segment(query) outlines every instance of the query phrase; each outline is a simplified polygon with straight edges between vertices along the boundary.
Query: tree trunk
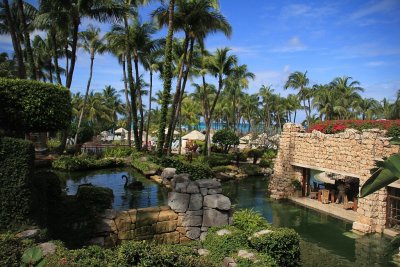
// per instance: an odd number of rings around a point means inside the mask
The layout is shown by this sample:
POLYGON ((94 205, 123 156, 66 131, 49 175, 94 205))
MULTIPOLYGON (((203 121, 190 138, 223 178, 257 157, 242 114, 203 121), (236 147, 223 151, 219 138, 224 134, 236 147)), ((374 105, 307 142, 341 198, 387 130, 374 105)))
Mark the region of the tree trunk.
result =
POLYGON ((17 0, 17 4, 19 16, 21 20, 21 28, 23 32, 24 38, 25 47, 27 55, 28 62, 30 70, 30 78, 34 80, 38 79, 37 78, 36 71, 31 44, 30 37, 27 27, 25 15, 23 9, 23 1, 21 0, 17 0))
MULTIPOLYGON (((151 69, 150 68, 150 79, 149 96, 149 103, 148 116, 147 120, 146 135, 145 139, 146 143, 146 146, 148 150, 148 140, 150 125, 151 118, 151 114, 152 96, 152 81, 153 73, 151 69)), ((151 68, 151 66, 149 67, 151 68)))
POLYGON ((294 112, 294 123, 296 123, 296 119, 297 111, 296 109, 294 112))
MULTIPOLYGON (((171 122, 172 134, 175 129, 177 119, 180 113, 181 107, 182 102, 186 84, 190 70, 192 62, 193 51, 194 45, 194 39, 193 37, 190 41, 190 48, 188 58, 188 62, 186 68, 185 74, 183 79, 183 83, 181 87, 179 95, 177 108, 173 117, 171 117, 172 123, 171 122)), ((168 145, 168 155, 170 152, 173 138, 173 135, 171 135, 170 142, 168 145)))
POLYGON ((72 37, 71 56, 70 68, 68 72, 68 74, 66 82, 66 87, 69 88, 71 87, 74 70, 76 59, 76 54, 78 39, 78 33, 80 21, 78 20, 74 20, 73 26, 72 37))
POLYGON ((179 65, 179 70, 174 98, 171 109, 170 122, 165 142, 165 148, 167 148, 167 153, 169 153, 169 145, 172 141, 173 137, 173 127, 175 115, 176 110, 179 102, 181 89, 182 80, 184 71, 184 67, 186 63, 187 52, 189 41, 189 39, 187 35, 185 36, 184 45, 184 53, 181 61, 179 65))
POLYGON ((136 91, 139 108, 140 118, 139 130, 138 135, 140 147, 140 150, 142 147, 142 141, 144 126, 144 113, 143 109, 141 93, 140 78, 139 74, 138 57, 137 51, 138 50, 134 49, 134 60, 135 70, 136 82, 135 89, 136 91))
POLYGON ((173 74, 172 69, 172 46, 173 30, 174 8, 175 0, 170 0, 169 4, 168 13, 169 11, 168 31, 165 49, 165 60, 163 76, 164 82, 163 97, 162 102, 160 123, 159 127, 158 140, 158 154, 160 157, 163 153, 163 149, 165 138, 165 129, 167 116, 168 106, 170 100, 170 96, 172 77, 173 74))
POLYGON ((131 147, 131 135, 132 137, 131 120, 132 118, 131 113, 130 104, 128 92, 127 76, 126 73, 126 59, 125 55, 122 55, 123 74, 124 88, 125 97, 126 101, 127 117, 128 138, 128 146, 131 147))
MULTIPOLYGON (((220 73, 219 78, 218 85, 218 89, 212 105, 210 110, 209 117, 209 128, 211 128, 211 125, 213 113, 217 102, 221 91, 222 89, 223 83, 222 79, 222 75, 220 73)), ((208 150, 207 155, 210 156, 211 154, 211 140, 208 132, 208 138, 209 144, 207 150, 208 150)))
POLYGON ((18 77, 22 79, 26 79, 26 72, 24 63, 22 55, 22 51, 17 36, 15 27, 15 23, 12 18, 9 5, 8 0, 3 0, 3 2, 5 17, 7 24, 11 37, 15 55, 17 60, 18 70, 18 77))
POLYGON ((74 144, 77 145, 77 143, 78 135, 84 112, 85 112, 86 105, 88 97, 90 87, 92 76, 93 65, 94 59, 94 55, 92 54, 91 56, 90 71, 89 77, 85 94, 83 105, 80 115, 79 119, 75 136, 74 140, 74 144))
POLYGON ((56 35, 53 29, 52 29, 50 34, 52 42, 51 47, 52 45, 52 54, 54 62, 54 64, 56 75, 57 81, 59 85, 62 85, 62 83, 59 66, 58 61, 57 44, 56 35))
POLYGON ((133 131, 134 135, 135 147, 138 150, 140 150, 141 144, 141 140, 139 140, 138 129, 137 107, 135 87, 134 82, 132 70, 132 62, 131 49, 129 39, 130 39, 129 34, 129 29, 128 20, 127 16, 124 16, 125 36, 126 53, 126 57, 128 73, 128 82, 130 91, 131 99, 131 110, 133 121, 133 131))
POLYGON ((64 48, 65 50, 66 63, 65 74, 65 75, 66 80, 69 74, 69 66, 68 51, 68 43, 67 43, 64 48))

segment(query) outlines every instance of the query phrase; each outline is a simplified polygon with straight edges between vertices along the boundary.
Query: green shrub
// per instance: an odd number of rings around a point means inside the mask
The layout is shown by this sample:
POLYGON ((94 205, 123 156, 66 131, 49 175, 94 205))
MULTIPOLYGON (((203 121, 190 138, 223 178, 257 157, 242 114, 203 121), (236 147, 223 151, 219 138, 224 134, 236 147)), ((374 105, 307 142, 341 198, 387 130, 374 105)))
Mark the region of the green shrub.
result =
POLYGON ((221 147, 224 153, 228 153, 228 152, 232 146, 240 144, 239 143, 239 138, 233 130, 227 129, 217 131, 212 138, 212 142, 216 144, 220 147, 221 147))
POLYGON ((255 252, 256 256, 256 260, 254 261, 251 260, 238 257, 234 257, 236 264, 237 262, 237 267, 277 267, 279 266, 275 260, 271 256, 264 254, 260 253, 256 254, 255 252))
POLYGON ((266 219, 258 212, 248 209, 240 209, 242 210, 235 211, 233 215, 233 225, 239 229, 244 231, 248 233, 252 233, 262 229, 270 228, 270 226, 266 219))
POLYGON ((67 155, 59 157, 52 162, 52 168, 68 171, 83 170, 103 168, 123 166, 124 162, 118 159, 111 158, 97 159, 94 157, 86 154, 82 154, 78 156, 69 156, 67 155))
POLYGON ((110 157, 123 158, 131 156, 135 151, 134 148, 126 147, 110 147, 105 150, 103 156, 106 157, 110 157))
POLYGON ((211 178, 212 176, 212 172, 208 164, 206 164, 198 162, 194 162, 190 163, 185 161, 185 160, 174 157, 165 157, 160 159, 156 159, 156 163, 164 167, 169 167, 176 168, 178 174, 179 173, 186 173, 190 174, 192 180, 207 179, 211 178))
POLYGON ((47 141, 47 145, 50 152, 54 152, 58 150, 57 149, 61 144, 60 140, 56 139, 50 139, 47 141))
POLYGON ((144 161, 139 158, 134 158, 132 161, 132 167, 138 170, 143 173, 154 170, 156 171, 160 170, 161 167, 157 164, 153 162, 146 160, 148 161, 144 161))
POLYGON ((263 155, 264 151, 260 149, 252 149, 248 151, 248 156, 253 158, 253 164, 256 164, 258 159, 263 155))
POLYGON ((4 137, 5 138, 0 138, 0 206, 0 229, 11 229, 20 225, 28 222, 31 214, 32 190, 32 183, 31 179, 33 174, 34 154, 34 148, 32 143, 24 140, 4 137))
POLYGON ((217 263, 221 263, 225 257, 231 256, 236 253, 241 249, 249 249, 246 233, 232 226, 226 226, 214 227, 209 228, 205 239, 202 246, 210 251, 210 255, 208 256, 213 262, 217 263), (216 233, 219 229, 226 229, 230 231, 230 234, 226 234, 221 236, 216 233))
POLYGON ((21 258, 22 263, 21 266, 28 267, 41 267, 45 266, 46 262, 42 249, 36 246, 34 247, 32 247, 25 250, 21 258))
POLYGON ((272 229, 273 231, 265 234, 258 237, 251 237, 250 242, 251 247, 255 249, 260 252, 263 252, 273 257, 280 266, 300 266, 300 244, 299 246, 300 239, 299 235, 292 229, 284 228, 275 228, 277 229, 272 229))
POLYGON ((263 175, 263 174, 260 167, 257 165, 243 164, 245 165, 240 166, 240 167, 246 175, 251 176, 259 176, 263 175))
POLYGON ((89 209, 93 209, 97 212, 101 212, 107 209, 112 207, 113 199, 114 199, 113 190, 109 188, 87 185, 83 185, 78 188, 76 195, 76 199, 79 204, 83 207, 89 209))
POLYGON ((277 153, 276 150, 270 149, 269 149, 265 151, 262 156, 259 165, 261 167, 266 167, 264 168, 271 167, 272 167, 273 163, 273 159, 276 158, 277 153))
POLYGON ((398 125, 392 125, 394 126, 390 126, 387 130, 386 136, 389 137, 400 137, 400 126, 398 125))
POLYGON ((18 133, 54 131, 67 128, 70 124, 72 112, 70 91, 63 87, 53 84, 30 80, 10 79, 0 78, 0 128, 18 133))
POLYGON ((232 154, 225 154, 213 153, 210 155, 211 156, 206 158, 207 162, 208 163, 210 167, 220 166, 229 165, 234 158, 234 155, 232 154))
POLYGON ((118 266, 114 263, 115 261, 115 252, 110 249, 106 249, 101 247, 95 246, 88 246, 90 247, 79 249, 73 250, 69 250, 63 247, 57 248, 56 253, 48 257, 47 258, 47 266, 51 267, 78 266, 92 267, 109 266, 118 266))
POLYGON ((220 172, 228 172, 232 170, 232 166, 216 166, 212 168, 212 171, 217 173, 220 172))
POLYGON ((34 243, 30 240, 23 240, 14 236, 15 235, 8 233, 0 234, 0 266, 15 267, 20 267, 20 260, 24 251, 34 243))
POLYGON ((188 267, 209 267, 216 266, 206 258, 198 256, 195 250, 188 246, 182 245, 157 245, 152 243, 144 242, 129 241, 124 243, 118 248, 117 255, 117 266, 165 266, 188 267))

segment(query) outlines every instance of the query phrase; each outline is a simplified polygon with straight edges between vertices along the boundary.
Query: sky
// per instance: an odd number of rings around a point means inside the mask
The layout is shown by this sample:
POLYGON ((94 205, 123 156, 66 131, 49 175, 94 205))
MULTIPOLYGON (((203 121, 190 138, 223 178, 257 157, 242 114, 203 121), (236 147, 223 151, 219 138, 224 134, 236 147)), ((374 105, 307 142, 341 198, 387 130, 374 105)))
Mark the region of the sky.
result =
MULTIPOLYGON (((206 48, 211 51, 224 47, 230 47, 232 53, 238 56, 240 64, 247 64, 249 70, 255 74, 255 80, 250 82, 247 93, 256 93, 262 85, 269 85, 284 97, 295 90, 282 90, 289 74, 295 71, 307 72, 311 85, 328 83, 336 77, 347 75, 360 82, 365 91, 362 95, 366 97, 373 97, 379 100, 386 98, 393 100, 400 85, 400 0, 346 0, 326 1, 320 0, 310 1, 276 0, 265 1, 261 0, 220 0, 220 10, 232 26, 233 32, 230 39, 219 33, 211 35, 206 39, 206 48)), ((101 91, 107 84, 119 90, 123 88, 122 69, 116 58, 109 54, 96 56, 91 88, 96 91, 101 91)), ((71 88, 72 92, 84 92, 89 74, 90 58, 84 51, 79 50, 77 63, 71 88)), ((139 9, 142 21, 149 20, 151 11, 158 7, 160 1, 154 1, 152 5, 139 9)), ((104 34, 111 28, 110 24, 102 24, 85 19, 79 30, 84 30, 89 23, 99 26, 104 34)), ((0 36, 0 50, 11 52, 12 46, 9 36, 0 36)), ((162 90, 162 80, 156 79, 154 86, 155 91, 162 90)), ((158 38, 166 36, 166 29, 163 29, 154 36, 158 38)), ((182 33, 177 33, 174 37, 182 37, 182 33)), ((38 1, 29 1, 36 5, 38 1)), ((210 82, 217 82, 210 78, 210 82)), ((192 90, 189 86, 188 91, 192 90)))

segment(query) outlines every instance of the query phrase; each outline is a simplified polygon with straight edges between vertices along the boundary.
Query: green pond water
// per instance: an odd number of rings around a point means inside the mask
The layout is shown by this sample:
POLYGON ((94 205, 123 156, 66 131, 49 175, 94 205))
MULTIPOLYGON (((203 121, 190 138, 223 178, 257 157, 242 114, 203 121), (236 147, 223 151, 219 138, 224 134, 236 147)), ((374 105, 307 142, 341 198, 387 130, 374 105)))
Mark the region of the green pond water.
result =
MULTIPOLYGON (((281 227, 289 227, 295 229, 301 237, 301 254, 303 266, 322 266, 326 267, 335 266, 398 266, 391 261, 392 257, 388 252, 389 240, 379 235, 360 236, 351 232, 351 223, 333 217, 301 206, 288 201, 280 201, 272 200, 266 197, 266 188, 267 182, 263 178, 255 177, 236 181, 227 182, 223 184, 223 193, 230 197, 235 208, 250 208, 259 212, 273 225, 281 227)), ((113 189, 114 195, 113 209, 122 210, 132 208, 140 208, 159 205, 167 205, 168 190, 162 187, 131 169, 110 169, 84 172, 63 173, 62 175, 65 185, 68 194, 75 194, 79 184, 90 183, 94 185, 108 187, 113 189), (124 181, 120 177, 129 173, 133 179, 143 182, 145 188, 141 190, 123 189, 124 181)))

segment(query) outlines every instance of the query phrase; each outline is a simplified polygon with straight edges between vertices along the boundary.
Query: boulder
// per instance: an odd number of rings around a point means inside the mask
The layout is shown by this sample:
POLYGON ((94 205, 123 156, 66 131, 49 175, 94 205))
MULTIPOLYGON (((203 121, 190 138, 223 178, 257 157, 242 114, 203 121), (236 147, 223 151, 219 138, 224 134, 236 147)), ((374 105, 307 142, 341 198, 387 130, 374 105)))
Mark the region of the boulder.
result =
POLYGON ((161 176, 163 178, 170 179, 174 178, 173 177, 176 173, 176 169, 174 168, 165 168, 162 173, 161 176))
POLYGON ((231 207, 231 202, 229 198, 221 194, 215 194, 213 195, 208 195, 204 197, 203 206, 205 207, 212 208, 216 208, 220 210, 229 210, 231 207))
POLYGON ((222 212, 215 209, 208 209, 203 211, 203 219, 202 226, 204 227, 219 226, 228 224, 228 215, 226 212, 222 212))
POLYGON ((38 229, 29 229, 31 230, 26 230, 21 232, 17 234, 16 233, 16 237, 21 238, 33 238, 39 234, 40 230, 38 229))
POLYGON ((215 233, 219 236, 228 235, 232 233, 230 230, 226 229, 222 229, 220 230, 219 230, 215 233))
POLYGON ((218 181, 214 179, 201 179, 203 180, 198 180, 196 181, 197 185, 201 188, 209 188, 207 189, 213 188, 217 188, 221 187, 221 183, 218 181))
POLYGON ((169 192, 168 195, 168 204, 171 208, 173 210, 177 212, 186 212, 187 208, 188 210, 190 196, 189 194, 174 192, 169 192))
MULTIPOLYGON (((57 245, 51 242, 46 242, 38 245, 38 247, 42 249, 43 255, 46 256, 54 254, 57 248, 57 245)), ((104 237, 103 240, 104 242, 104 237)))
POLYGON ((209 195, 218 194, 222 193, 222 188, 215 188, 211 189, 208 189, 208 190, 207 194, 209 195))
POLYGON ((194 240, 199 238, 201 233, 201 232, 199 227, 187 227, 187 229, 186 236, 191 239, 194 240))
POLYGON ((200 193, 204 196, 206 196, 208 192, 208 189, 206 188, 200 188, 200 193))
POLYGON ((236 267, 237 265, 234 260, 234 259, 229 257, 225 257, 223 261, 222 267, 236 267))
POLYGON ((187 215, 182 217, 182 222, 181 226, 193 227, 194 226, 201 226, 202 224, 202 216, 197 216, 187 215))
POLYGON ((255 254, 251 252, 249 252, 246 250, 239 250, 238 253, 238 257, 245 258, 243 259, 255 260, 255 254))
POLYGON ((198 249, 198 254, 201 256, 206 256, 210 254, 210 251, 206 249, 200 248, 202 249, 198 249))
POLYGON ((157 222, 155 229, 155 232, 158 234, 172 232, 176 230, 177 226, 177 220, 171 220, 169 221, 157 222))
POLYGON ((200 194, 191 194, 190 199, 190 201, 188 209, 190 211, 194 211, 201 210, 201 209, 203 205, 203 196, 200 194))
POLYGON ((172 210, 163 210, 165 211, 160 211, 158 219, 159 222, 172 220, 176 220, 178 218, 178 214, 172 210))
POLYGON ((188 185, 186 191, 187 189, 187 193, 195 194, 196 193, 200 193, 199 187, 198 186, 195 182, 191 181, 190 181, 188 185))

